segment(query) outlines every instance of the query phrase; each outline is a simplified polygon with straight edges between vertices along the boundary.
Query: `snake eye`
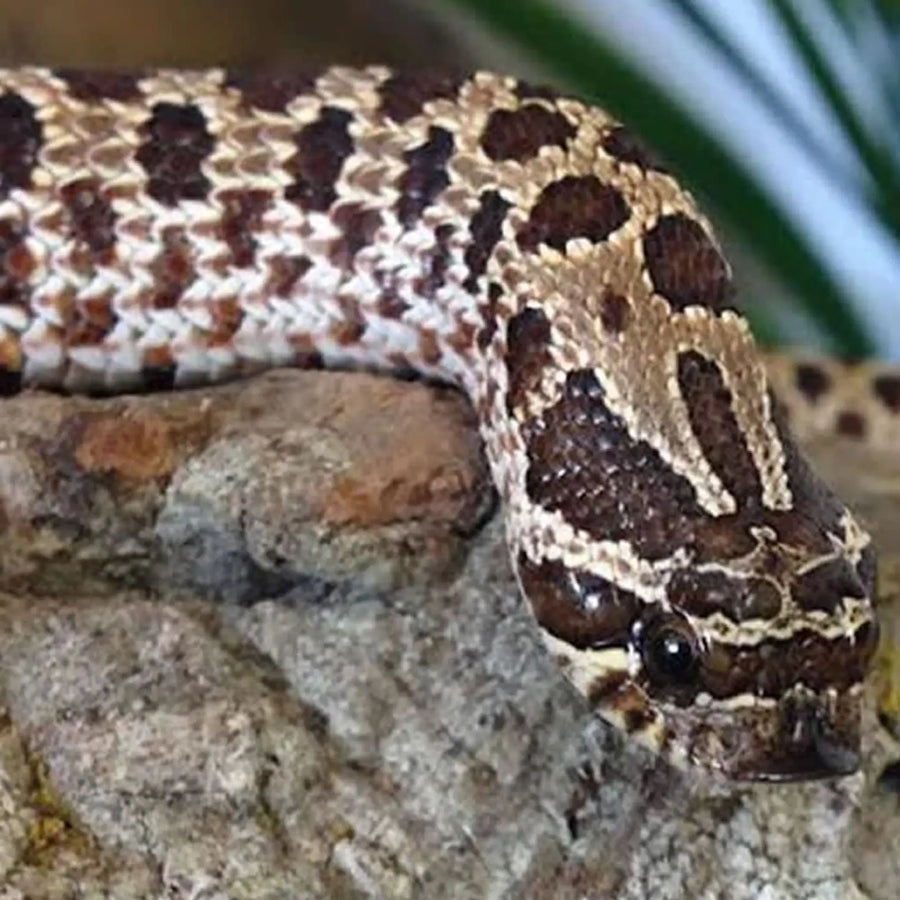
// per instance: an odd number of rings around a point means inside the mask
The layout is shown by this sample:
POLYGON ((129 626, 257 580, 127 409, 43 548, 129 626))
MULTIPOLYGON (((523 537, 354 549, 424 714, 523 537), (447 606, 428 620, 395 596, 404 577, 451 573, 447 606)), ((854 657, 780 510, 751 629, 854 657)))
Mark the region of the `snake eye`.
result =
POLYGON ((666 616, 651 624, 647 630, 642 647, 642 655, 652 680, 663 686, 676 687, 686 686, 692 681, 696 671, 699 658, 699 652, 695 636, 687 623, 678 616, 666 616))

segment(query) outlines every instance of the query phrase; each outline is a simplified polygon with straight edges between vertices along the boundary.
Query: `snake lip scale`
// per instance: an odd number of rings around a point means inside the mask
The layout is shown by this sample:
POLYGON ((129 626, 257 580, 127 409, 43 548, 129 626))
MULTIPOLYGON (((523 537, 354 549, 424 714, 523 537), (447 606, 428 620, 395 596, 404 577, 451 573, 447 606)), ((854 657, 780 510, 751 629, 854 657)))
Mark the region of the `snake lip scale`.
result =
POLYGON ((806 779, 852 773, 859 766, 861 691, 878 638, 873 606, 875 559, 870 537, 810 467, 797 446, 746 322, 731 303, 731 272, 709 224, 672 175, 626 129, 598 107, 512 78, 482 72, 466 78, 405 74, 374 65, 303 74, 168 70, 100 72, 30 68, 0 69, 0 390, 7 395, 32 387, 92 393, 162 390, 220 381, 276 366, 352 366, 432 375, 461 387, 476 409, 491 469, 504 501, 508 541, 517 576, 553 658, 599 714, 674 761, 733 779, 806 779))

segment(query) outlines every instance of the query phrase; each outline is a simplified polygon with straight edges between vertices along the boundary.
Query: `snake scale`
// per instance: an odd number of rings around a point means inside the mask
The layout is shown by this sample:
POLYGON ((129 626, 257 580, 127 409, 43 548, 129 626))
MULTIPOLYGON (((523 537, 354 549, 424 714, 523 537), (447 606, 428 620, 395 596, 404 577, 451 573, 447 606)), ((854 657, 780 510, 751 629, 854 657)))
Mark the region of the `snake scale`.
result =
MULTIPOLYGON (((873 608, 875 559, 870 536, 812 470, 797 447, 745 319, 731 305, 731 271, 707 221, 667 169, 606 112, 548 89, 486 73, 456 78, 336 67, 312 75, 170 70, 99 72, 25 68, 0 70, 0 391, 7 396, 29 386, 89 394, 158 390, 215 382, 275 366, 352 366, 433 376, 460 386, 475 407, 494 479, 503 498, 508 541, 517 576, 553 657, 598 713, 672 760, 735 779, 802 779, 850 773, 859 766, 860 692, 879 634, 873 608)), ((806 362, 781 374, 793 406, 815 406, 848 435, 866 428, 866 420, 827 403, 842 380, 836 370, 806 362)), ((900 406, 900 380, 887 373, 864 384, 866 401, 893 414, 900 406)))

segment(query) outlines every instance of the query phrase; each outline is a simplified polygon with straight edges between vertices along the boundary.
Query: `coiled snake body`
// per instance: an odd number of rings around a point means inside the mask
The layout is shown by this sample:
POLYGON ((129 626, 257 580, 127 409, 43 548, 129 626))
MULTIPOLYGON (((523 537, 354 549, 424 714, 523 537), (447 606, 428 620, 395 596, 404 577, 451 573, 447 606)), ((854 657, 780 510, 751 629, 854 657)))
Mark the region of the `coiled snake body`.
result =
POLYGON ((800 778, 852 772, 858 765, 860 689, 877 638, 872 606, 874 558, 869 537, 809 467, 792 439, 745 320, 730 306, 730 270, 692 197, 624 129, 601 110, 510 78, 482 74, 466 79, 411 77, 374 67, 301 76, 233 74, 222 70, 98 73, 34 69, 0 70, 0 386, 7 395, 29 385, 92 393, 158 389, 212 382, 280 365, 362 366, 430 374, 460 385, 477 410, 492 470, 504 500, 509 544, 520 582, 550 648, 571 681, 598 711, 670 757, 738 778, 800 778))

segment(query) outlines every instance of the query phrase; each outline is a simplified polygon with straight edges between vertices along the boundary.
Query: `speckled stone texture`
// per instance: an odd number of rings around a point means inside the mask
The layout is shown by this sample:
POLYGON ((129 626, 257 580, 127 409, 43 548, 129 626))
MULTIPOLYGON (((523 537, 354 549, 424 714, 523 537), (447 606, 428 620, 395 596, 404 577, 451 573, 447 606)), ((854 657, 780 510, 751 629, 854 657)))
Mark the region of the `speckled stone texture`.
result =
MULTIPOLYGON (((496 506, 467 404, 454 391, 360 374, 279 372, 235 385, 149 397, 89 400, 33 394, 4 402, 0 424, 1 596, 0 611, 0 897, 469 898, 708 898, 894 898, 899 875, 898 779, 877 777, 899 752, 890 732, 871 717, 868 776, 800 786, 717 788, 678 776, 595 720, 550 662, 510 573, 496 506)), ((892 461, 880 460, 855 481, 859 503, 890 536, 892 461)), ((889 652, 874 684, 885 725, 896 727, 889 652)), ((818 455, 839 465, 848 449, 824 447, 818 455)), ((886 647, 897 646, 888 620, 886 647)))

